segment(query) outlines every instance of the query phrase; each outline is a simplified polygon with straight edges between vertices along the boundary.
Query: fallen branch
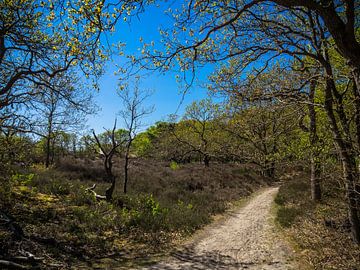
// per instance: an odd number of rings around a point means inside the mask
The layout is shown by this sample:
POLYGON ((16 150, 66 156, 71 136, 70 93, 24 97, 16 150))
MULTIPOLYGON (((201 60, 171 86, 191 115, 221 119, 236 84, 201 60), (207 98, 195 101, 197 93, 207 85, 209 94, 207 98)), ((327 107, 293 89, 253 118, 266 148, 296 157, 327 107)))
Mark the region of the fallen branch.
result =
MULTIPOLYGON (((26 266, 10 261, 4 260, 0 260, 0 266, 2 266, 7 268, 8 269, 31 269, 34 268, 30 266, 26 266)), ((0 267, 1 268, 3 267, 0 267)))
POLYGON ((89 192, 93 193, 93 194, 97 200, 105 200, 107 199, 106 196, 101 195, 97 194, 94 190, 96 188, 96 184, 95 183, 92 187, 86 188, 86 191, 89 192))

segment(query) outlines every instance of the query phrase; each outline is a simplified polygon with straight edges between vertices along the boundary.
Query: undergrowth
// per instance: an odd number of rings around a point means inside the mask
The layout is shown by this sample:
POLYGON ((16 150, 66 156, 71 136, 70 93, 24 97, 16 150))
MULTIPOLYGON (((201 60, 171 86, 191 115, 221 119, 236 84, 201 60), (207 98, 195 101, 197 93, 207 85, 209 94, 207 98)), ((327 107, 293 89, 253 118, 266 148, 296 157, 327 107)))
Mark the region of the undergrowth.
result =
MULTIPOLYGON (((135 257, 145 257, 162 252, 178 241, 211 221, 212 215, 223 212, 229 202, 236 200, 267 184, 268 180, 264 179, 240 167, 244 165, 220 164, 207 168, 199 164, 190 164, 177 167, 167 164, 154 164, 142 161, 134 161, 130 173, 129 194, 122 194, 121 172, 118 172, 117 185, 112 202, 97 201, 92 193, 87 192, 86 188, 97 182, 96 193, 103 194, 109 184, 95 179, 84 179, 84 173, 77 173, 73 163, 69 176, 64 169, 45 169, 39 166, 13 174, 8 179, 8 188, 0 193, 8 195, 6 210, 10 213, 23 229, 28 240, 22 242, 22 249, 31 250, 38 256, 45 256, 49 262, 59 262, 66 267, 80 261, 88 262, 105 256, 135 257), (79 175, 79 179, 74 179, 74 175, 79 175)), ((18 245, 11 240, 9 245, 9 232, 0 228, 0 238, 1 254, 16 254, 18 245)))
POLYGON ((302 259, 306 261, 313 269, 336 269, 349 270, 360 269, 360 248, 352 242, 347 219, 347 211, 344 198, 344 192, 342 184, 335 180, 336 175, 327 178, 327 182, 323 184, 323 198, 320 203, 314 204, 310 199, 310 176, 303 172, 288 177, 284 181, 275 200, 278 206, 276 220, 293 241, 300 252, 302 259))

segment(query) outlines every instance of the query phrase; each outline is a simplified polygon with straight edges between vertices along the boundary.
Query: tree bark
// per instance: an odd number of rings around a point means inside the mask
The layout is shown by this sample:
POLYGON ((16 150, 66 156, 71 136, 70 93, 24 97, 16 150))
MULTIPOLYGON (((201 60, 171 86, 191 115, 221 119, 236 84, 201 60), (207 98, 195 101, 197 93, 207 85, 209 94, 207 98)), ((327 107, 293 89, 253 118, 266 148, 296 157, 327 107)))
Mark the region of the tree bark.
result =
POLYGON ((262 173, 266 176, 270 178, 274 178, 275 176, 275 162, 273 161, 265 160, 264 167, 264 173, 262 173))
POLYGON ((311 159, 311 199, 314 201, 320 201, 322 197, 321 182, 321 165, 319 161, 318 162, 317 157, 312 156, 311 159))
POLYGON ((209 156, 205 154, 203 160, 205 166, 208 167, 210 166, 210 157, 209 156))
POLYGON ((50 157, 51 145, 50 141, 51 139, 49 134, 46 139, 46 154, 45 167, 48 168, 50 164, 50 157))
POLYGON ((317 133, 316 113, 314 101, 315 102, 316 81, 310 81, 310 87, 309 98, 310 104, 308 105, 310 122, 309 132, 309 136, 311 149, 310 167, 311 171, 311 176, 310 180, 311 184, 311 197, 313 201, 320 201, 322 196, 321 187, 321 165, 319 159, 319 153, 318 147, 319 139, 317 133))
POLYGON ((354 101, 355 109, 355 116, 354 120, 356 128, 356 138, 358 154, 359 154, 360 150, 360 95, 359 90, 356 85, 355 83, 355 79, 354 77, 353 88, 354 101))
POLYGON ((354 67, 353 68, 353 72, 354 84, 354 88, 357 92, 359 97, 360 95, 360 67, 358 66, 354 67))
POLYGON ((127 192, 128 175, 128 168, 129 160, 128 153, 126 153, 125 157, 124 172, 124 182, 123 191, 125 195, 127 192))
MULTIPOLYGON (((358 213, 357 204, 356 198, 357 196, 355 188, 359 178, 358 172, 356 166, 356 155, 351 146, 349 142, 344 139, 340 130, 337 123, 337 120, 334 114, 333 101, 333 87, 335 87, 333 79, 330 77, 326 77, 325 98, 325 109, 327 113, 329 119, 332 132, 336 143, 340 152, 340 157, 343 168, 343 175, 345 182, 346 195, 348 204, 349 220, 351 225, 351 229, 352 237, 355 243, 360 244, 360 222, 358 213)), ((343 126, 346 126, 346 123, 342 123, 343 126)))
POLYGON ((105 196, 107 201, 111 201, 112 200, 112 196, 115 189, 116 181, 115 175, 114 177, 113 175, 109 178, 111 178, 111 185, 105 192, 105 196))
POLYGON ((129 138, 130 138, 127 144, 126 149, 125 155, 124 172, 124 182, 123 191, 125 195, 127 193, 128 175, 128 171, 130 150, 133 139, 131 136, 131 132, 129 132, 129 138))

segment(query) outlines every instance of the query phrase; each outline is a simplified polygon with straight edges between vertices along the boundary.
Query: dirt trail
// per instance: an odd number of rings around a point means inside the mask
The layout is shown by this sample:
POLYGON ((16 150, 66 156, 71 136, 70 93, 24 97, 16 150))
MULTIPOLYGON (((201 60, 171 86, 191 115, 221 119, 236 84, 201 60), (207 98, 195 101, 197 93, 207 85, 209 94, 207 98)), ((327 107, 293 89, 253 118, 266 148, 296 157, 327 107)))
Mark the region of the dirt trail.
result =
POLYGON ((279 188, 267 188, 255 197, 250 200, 245 206, 230 213, 226 220, 222 221, 216 222, 196 235, 183 249, 174 253, 168 260, 144 269, 234 269, 258 269, 270 270, 274 269, 281 270, 296 269, 291 261, 292 259, 292 250, 277 235, 274 227, 271 207, 274 197, 279 188))

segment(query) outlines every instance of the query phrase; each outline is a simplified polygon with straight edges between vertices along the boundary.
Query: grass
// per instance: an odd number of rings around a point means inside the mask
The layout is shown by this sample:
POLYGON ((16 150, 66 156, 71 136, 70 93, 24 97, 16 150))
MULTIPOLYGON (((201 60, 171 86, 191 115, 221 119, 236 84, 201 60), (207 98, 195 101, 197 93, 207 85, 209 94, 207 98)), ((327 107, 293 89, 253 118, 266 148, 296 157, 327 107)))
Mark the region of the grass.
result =
MULTIPOLYGON (((110 255, 120 258, 121 263, 127 263, 135 258, 142 263, 151 255, 161 254, 175 243, 187 236, 211 221, 213 216, 224 212, 229 204, 268 184, 269 181, 244 168, 244 165, 224 164, 215 164, 208 169, 200 164, 187 164, 174 168, 167 163, 153 163, 142 160, 132 160, 129 178, 129 194, 122 194, 122 174, 120 168, 115 168, 118 180, 112 203, 96 201, 93 195, 85 190, 94 183, 98 184, 96 191, 102 195, 109 184, 101 180, 98 174, 94 174, 94 178, 84 178, 84 161, 80 161, 80 167, 76 170, 76 160, 71 165, 69 172, 64 165, 49 170, 37 166, 28 171, 24 171, 11 177, 11 195, 5 208, 10 212, 23 228, 30 241, 22 242, 22 249, 31 250, 38 256, 45 256, 48 263, 58 262, 65 267, 83 262, 95 261, 110 255)), ((9 245, 9 232, 0 229, 0 245, 2 254, 16 254, 16 244, 9 245)), ((100 166, 101 164, 94 161, 93 165, 100 166)), ((101 169, 96 167, 91 170, 97 171, 101 169)))
POLYGON ((343 225, 347 219, 347 210, 344 201, 344 194, 342 186, 336 179, 338 175, 334 173, 332 177, 327 177, 326 185, 323 186, 323 199, 320 203, 314 204, 310 199, 309 175, 303 172, 286 180, 279 190, 279 192, 275 199, 277 206, 277 210, 276 221, 296 248, 296 249, 301 256, 300 260, 305 262, 312 269, 342 269, 347 270, 360 269, 360 248, 352 242, 349 231, 343 225), (330 222, 336 226, 326 225, 330 222))

